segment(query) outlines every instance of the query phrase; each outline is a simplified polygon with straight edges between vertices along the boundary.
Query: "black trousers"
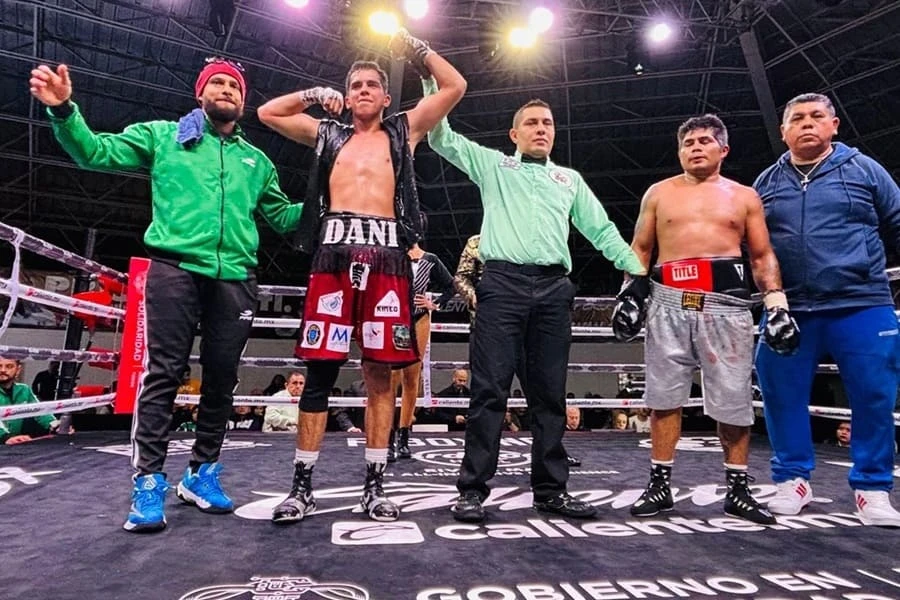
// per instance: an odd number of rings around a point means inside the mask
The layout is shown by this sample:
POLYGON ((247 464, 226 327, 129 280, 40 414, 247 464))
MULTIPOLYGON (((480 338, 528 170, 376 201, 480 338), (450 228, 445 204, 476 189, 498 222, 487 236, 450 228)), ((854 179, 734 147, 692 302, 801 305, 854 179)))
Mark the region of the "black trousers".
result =
POLYGON ((215 462, 218 458, 233 403, 233 392, 238 382, 238 364, 250 333, 257 304, 257 286, 255 276, 245 281, 222 281, 195 274, 154 259, 147 276, 145 327, 147 339, 147 366, 139 391, 132 429, 133 466, 143 474, 162 472, 167 450, 174 400, 191 351, 198 324, 201 332, 200 359, 202 370, 201 394, 195 440, 191 461, 196 463, 215 462))
POLYGON ((466 423, 465 452, 457 485, 460 492, 475 491, 486 497, 489 492, 488 482, 496 472, 500 447, 500 440, 510 386, 521 347, 525 358, 526 399, 531 417, 531 432, 533 437, 531 486, 536 500, 541 500, 566 490, 568 467, 562 441, 565 428, 566 383, 571 335, 571 311, 575 289, 562 266, 544 267, 489 261, 476 291, 478 300, 474 338, 470 345, 470 362, 472 375, 471 400, 466 423))

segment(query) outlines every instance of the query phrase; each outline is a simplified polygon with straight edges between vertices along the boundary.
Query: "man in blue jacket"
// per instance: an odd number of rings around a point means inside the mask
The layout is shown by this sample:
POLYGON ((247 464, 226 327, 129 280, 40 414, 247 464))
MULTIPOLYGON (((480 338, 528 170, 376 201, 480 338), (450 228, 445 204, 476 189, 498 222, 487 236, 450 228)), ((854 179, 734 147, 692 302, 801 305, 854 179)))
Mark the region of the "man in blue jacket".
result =
POLYGON ((815 465, 808 410, 812 381, 818 363, 827 353, 839 366, 852 408, 853 446, 849 482, 854 492, 859 518, 864 525, 900 526, 900 514, 891 507, 889 495, 893 483, 894 431, 892 412, 897 396, 900 342, 887 275, 885 249, 878 232, 881 227, 895 248, 900 246, 900 190, 886 170, 873 159, 841 143, 832 143, 840 125, 832 103, 826 96, 810 93, 795 97, 786 104, 781 131, 789 151, 760 175, 754 185, 763 201, 771 241, 781 267, 784 288, 802 336, 798 352, 791 357, 778 356, 761 340, 757 352, 756 362, 769 434, 774 453, 771 463, 778 494, 768 505, 773 514, 797 515, 813 498, 809 480, 815 465))

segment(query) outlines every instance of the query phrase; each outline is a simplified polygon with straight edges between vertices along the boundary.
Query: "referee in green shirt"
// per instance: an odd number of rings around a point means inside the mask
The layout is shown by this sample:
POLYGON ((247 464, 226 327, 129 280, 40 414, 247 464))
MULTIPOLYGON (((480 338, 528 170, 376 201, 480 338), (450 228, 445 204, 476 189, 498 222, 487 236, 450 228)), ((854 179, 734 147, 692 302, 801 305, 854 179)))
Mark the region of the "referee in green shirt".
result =
MULTIPOLYGON (((567 494, 568 468, 562 438, 565 429, 566 383, 571 334, 571 309, 576 286, 567 277, 573 263, 568 249, 569 219, 616 267, 632 274, 645 274, 645 269, 578 172, 554 164, 549 158, 555 135, 553 115, 547 103, 533 99, 515 112, 510 137, 517 149, 513 157, 481 146, 452 131, 446 118, 428 134, 429 145, 441 156, 468 175, 480 190, 484 211, 480 247, 485 270, 477 291, 476 333, 470 343, 471 397, 466 426, 465 453, 457 485, 460 496, 451 510, 456 520, 479 523, 486 517, 482 504, 489 494, 488 482, 496 472, 503 420, 519 347, 525 347, 527 388, 525 393, 532 418, 533 447, 531 481, 535 509, 576 518, 591 518, 596 508, 567 494)), ((425 94, 436 92, 434 80, 424 80, 425 94)))

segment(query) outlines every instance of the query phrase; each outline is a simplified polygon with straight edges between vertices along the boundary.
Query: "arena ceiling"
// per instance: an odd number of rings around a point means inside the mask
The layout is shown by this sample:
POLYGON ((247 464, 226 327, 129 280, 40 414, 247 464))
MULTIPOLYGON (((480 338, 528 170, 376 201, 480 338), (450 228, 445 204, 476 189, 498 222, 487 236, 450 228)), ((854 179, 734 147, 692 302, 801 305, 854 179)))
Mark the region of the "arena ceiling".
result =
MULTIPOLYGON (((651 182, 678 172, 673 133, 684 119, 705 112, 717 112, 730 128, 732 150, 725 174, 747 184, 784 149, 777 135, 778 112, 791 96, 813 90, 831 95, 842 120, 840 139, 879 159, 896 176, 900 173, 900 99, 900 3, 896 0, 574 0, 545 3, 557 7, 557 21, 529 58, 504 51, 488 59, 483 46, 491 31, 523 11, 530 1, 432 0, 428 21, 408 26, 457 66, 469 82, 468 93, 449 118, 454 129, 485 145, 512 151, 508 135, 512 112, 525 101, 536 96, 552 103, 558 125, 554 161, 579 169, 629 240, 641 195, 651 182), (638 37, 661 14, 674 23, 678 38, 670 48, 642 55, 638 37), (639 57, 645 68, 640 76, 632 68, 639 57)), ((95 258, 121 269, 130 255, 143 255, 140 238, 151 217, 147 177, 136 173, 98 174, 77 169, 55 143, 42 110, 28 95, 27 74, 34 64, 66 62, 72 68, 76 99, 95 131, 118 131, 133 121, 177 118, 195 106, 191 87, 204 57, 221 53, 245 64, 250 92, 244 126, 249 136, 277 165, 285 191, 298 201, 304 194, 309 151, 268 131, 255 119, 255 107, 275 96, 317 84, 342 88, 346 68, 357 58, 375 59, 390 68, 383 41, 365 37, 349 23, 348 14, 378 3, 374 0, 311 0, 303 12, 276 0, 2 0, 0 14, 0 220, 81 254, 88 229, 96 230, 95 258), (210 9, 221 11, 220 22, 210 22, 210 9)), ((427 246, 453 268, 466 238, 480 230, 481 211, 478 193, 462 174, 439 159, 423 144, 417 152, 417 171, 430 224, 427 246)), ((279 235, 265 230, 260 256, 262 282, 301 282, 308 264, 279 235)), ((570 239, 580 294, 610 292, 621 278, 577 232, 570 239)), ((401 108, 413 106, 422 90, 409 69, 402 81, 401 108)))

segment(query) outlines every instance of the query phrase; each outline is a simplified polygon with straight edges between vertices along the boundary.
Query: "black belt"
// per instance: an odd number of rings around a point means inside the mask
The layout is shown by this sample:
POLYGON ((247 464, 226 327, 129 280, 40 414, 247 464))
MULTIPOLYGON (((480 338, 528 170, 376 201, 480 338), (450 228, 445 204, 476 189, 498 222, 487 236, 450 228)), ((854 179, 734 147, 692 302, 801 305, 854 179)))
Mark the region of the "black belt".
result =
POLYGON ((485 271, 492 270, 501 271, 529 276, 565 276, 567 272, 566 268, 562 265, 523 265, 505 261, 495 260, 489 260, 485 262, 485 271))

